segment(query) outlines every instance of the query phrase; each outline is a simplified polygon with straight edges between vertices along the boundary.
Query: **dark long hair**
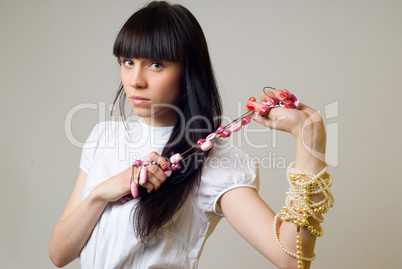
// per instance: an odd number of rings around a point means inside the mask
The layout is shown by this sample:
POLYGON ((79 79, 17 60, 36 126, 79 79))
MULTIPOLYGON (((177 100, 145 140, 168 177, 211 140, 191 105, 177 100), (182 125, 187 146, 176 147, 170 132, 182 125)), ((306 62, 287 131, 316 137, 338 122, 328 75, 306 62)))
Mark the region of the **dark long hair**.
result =
MULTIPOLYGON (((120 57, 129 58, 147 58, 179 62, 182 67, 182 80, 179 98, 177 106, 181 114, 162 153, 163 157, 168 158, 174 153, 180 153, 185 151, 195 144, 200 138, 204 138, 219 127, 222 113, 221 103, 204 34, 199 24, 195 18, 187 9, 180 5, 171 5, 165 2, 152 2, 145 7, 133 14, 122 27, 115 41, 113 52, 120 64, 120 57), (191 127, 191 131, 185 134, 186 138, 177 143, 177 137, 181 136, 184 129, 191 127), (187 125, 191 122, 191 126, 187 125)), ((200 151, 182 164, 182 168, 172 174, 159 190, 150 194, 144 191, 133 210, 133 218, 137 235, 144 241, 152 236, 163 226, 169 222, 175 213, 179 210, 190 194, 199 183, 202 164, 209 153, 200 151)), ((114 101, 114 106, 119 101, 121 113, 124 117, 124 104, 126 97, 123 87, 121 84, 114 101)))

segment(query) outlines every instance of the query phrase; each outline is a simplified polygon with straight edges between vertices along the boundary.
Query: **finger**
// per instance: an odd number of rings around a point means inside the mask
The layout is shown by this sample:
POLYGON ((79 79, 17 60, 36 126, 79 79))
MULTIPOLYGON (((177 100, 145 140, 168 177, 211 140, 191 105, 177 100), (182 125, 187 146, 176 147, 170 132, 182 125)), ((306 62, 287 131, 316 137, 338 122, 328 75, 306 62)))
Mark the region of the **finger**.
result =
POLYGON ((165 183, 166 181, 167 176, 166 175, 158 166, 154 165, 148 165, 147 168, 147 173, 148 171, 147 177, 147 181, 145 182, 141 182, 143 187, 145 187, 149 193, 153 191, 156 191, 160 189, 161 185, 165 183))
POLYGON ((260 95, 260 98, 262 102, 266 102, 272 105, 274 105, 278 104, 278 100, 275 95, 272 91, 268 91, 263 93, 260 95))
POLYGON ((155 189, 154 185, 150 182, 151 178, 148 174, 148 166, 142 166, 140 171, 139 172, 137 181, 134 182, 134 184, 142 187, 146 189, 148 193, 150 193, 155 189))
POLYGON ((284 107, 287 108, 295 108, 296 106, 293 101, 289 100, 285 100, 284 102, 283 100, 284 107))
POLYGON ((248 101, 247 100, 246 105, 247 109, 249 105, 247 104, 252 103, 256 101, 256 98, 254 97, 250 97, 248 101))
POLYGON ((247 111, 251 111, 254 110, 254 104, 256 101, 257 100, 253 97, 250 97, 248 101, 246 103, 247 111))
POLYGON ((158 185, 165 183, 167 177, 166 175, 158 166, 154 165, 149 165, 147 168, 148 172, 148 176, 149 180, 147 181, 154 182, 156 178, 157 182, 158 180, 158 185))
POLYGON ((291 95, 290 94, 286 89, 282 90, 278 89, 279 90, 274 90, 273 93, 274 93, 276 98, 282 101, 289 99, 290 99, 291 95))
POLYGON ((147 193, 150 193, 154 191, 155 189, 154 185, 151 183, 147 181, 148 182, 146 182, 140 185, 142 186, 142 187, 146 189, 147 193))
POLYGON ((143 159, 146 159, 151 162, 155 162, 159 164, 160 165, 162 165, 165 161, 166 163, 166 159, 156 152, 154 151, 152 152, 146 157, 143 159))
POLYGON ((287 99, 290 99, 291 97, 291 93, 286 89, 282 89, 283 93, 287 95, 287 99))
POLYGON ((272 108, 268 106, 259 102, 255 102, 254 104, 254 108, 255 116, 266 117, 270 113, 271 109, 272 108))
POLYGON ((260 116, 267 116, 269 113, 271 109, 270 107, 266 105, 261 103, 262 102, 254 102, 253 99, 249 98, 251 99, 247 102, 247 107, 248 111, 254 111, 254 113, 260 116))
POLYGON ((144 184, 143 185, 144 188, 146 188, 148 193, 151 193, 153 191, 158 191, 160 188, 162 184, 156 177, 149 177, 146 183, 144 184))
POLYGON ((251 116, 252 119, 258 123, 259 123, 271 129, 272 129, 272 120, 270 118, 261 116, 256 114, 255 114, 251 116))

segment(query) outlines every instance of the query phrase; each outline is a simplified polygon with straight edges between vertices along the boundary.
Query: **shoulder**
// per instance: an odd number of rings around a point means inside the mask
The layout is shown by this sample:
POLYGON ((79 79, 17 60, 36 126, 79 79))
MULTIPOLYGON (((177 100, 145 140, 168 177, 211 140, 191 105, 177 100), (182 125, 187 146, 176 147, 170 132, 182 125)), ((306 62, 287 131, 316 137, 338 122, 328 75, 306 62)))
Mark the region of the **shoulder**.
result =
POLYGON ((218 140, 215 144, 208 156, 208 157, 204 164, 204 169, 206 173, 211 173, 215 174, 216 172, 227 174, 227 176, 234 173, 238 173, 254 175, 258 165, 255 163, 253 163, 249 155, 231 143, 223 142, 218 140))
POLYGON ((120 122, 114 121, 102 121, 104 122, 100 122, 95 125, 92 130, 89 137, 99 137, 103 135, 107 132, 111 132, 114 130, 118 129, 120 122))
POLYGON ((223 215, 217 203, 217 202, 223 194, 235 188, 246 187, 255 189, 258 191, 259 187, 258 164, 252 162, 249 155, 230 143, 220 143, 218 142, 211 151, 207 159, 204 163, 201 177, 201 181, 199 189, 199 194, 202 198, 205 205, 208 205, 207 211, 213 211, 219 215, 223 215))
POLYGON ((84 147, 95 147, 99 145, 99 143, 112 142, 120 137, 126 133, 132 131, 132 129, 136 129, 136 125, 132 122, 114 121, 104 121, 96 124, 92 130, 90 134, 84 147))

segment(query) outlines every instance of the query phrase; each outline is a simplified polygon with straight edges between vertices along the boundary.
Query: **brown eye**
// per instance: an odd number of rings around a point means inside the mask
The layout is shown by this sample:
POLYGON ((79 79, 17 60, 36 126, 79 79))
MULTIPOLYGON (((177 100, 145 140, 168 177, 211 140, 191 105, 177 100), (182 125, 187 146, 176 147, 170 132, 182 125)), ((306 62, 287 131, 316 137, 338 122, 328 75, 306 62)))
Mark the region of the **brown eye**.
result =
POLYGON ((123 60, 123 65, 127 67, 132 67, 133 66, 133 62, 130 60, 123 60))
POLYGON ((152 62, 150 65, 151 68, 155 70, 160 70, 164 67, 162 63, 158 62, 152 62))

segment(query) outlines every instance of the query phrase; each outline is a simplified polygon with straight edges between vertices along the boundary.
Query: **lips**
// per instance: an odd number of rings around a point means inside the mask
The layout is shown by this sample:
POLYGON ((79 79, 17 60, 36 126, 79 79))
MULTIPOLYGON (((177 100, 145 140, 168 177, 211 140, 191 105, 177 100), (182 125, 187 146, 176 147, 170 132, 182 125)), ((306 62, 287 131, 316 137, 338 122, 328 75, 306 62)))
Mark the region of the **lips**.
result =
POLYGON ((150 99, 139 96, 131 96, 130 99, 142 100, 146 100, 150 101, 150 99))
POLYGON ((151 100, 150 99, 139 96, 132 96, 128 99, 134 104, 139 105, 146 104, 150 103, 151 100))

